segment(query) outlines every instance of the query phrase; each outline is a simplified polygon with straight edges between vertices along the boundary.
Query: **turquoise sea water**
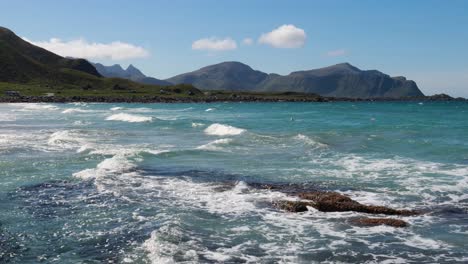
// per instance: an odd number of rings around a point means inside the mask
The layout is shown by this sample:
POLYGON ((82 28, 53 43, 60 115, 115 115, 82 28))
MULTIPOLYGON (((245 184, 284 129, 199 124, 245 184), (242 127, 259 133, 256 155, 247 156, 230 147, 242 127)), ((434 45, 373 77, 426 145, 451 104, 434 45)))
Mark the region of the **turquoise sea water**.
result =
POLYGON ((468 262, 468 103, 445 103, 348 103, 257 103, 179 104, 0 104, 0 263, 245 263, 382 262, 386 263, 427 262, 447 263, 468 262), (423 216, 400 217, 411 225, 406 228, 352 226, 349 220, 366 214, 348 212, 326 213, 315 211, 294 214, 280 211, 270 206, 273 201, 292 198, 281 192, 251 188, 250 183, 297 183, 343 193, 362 203, 425 211, 423 216))

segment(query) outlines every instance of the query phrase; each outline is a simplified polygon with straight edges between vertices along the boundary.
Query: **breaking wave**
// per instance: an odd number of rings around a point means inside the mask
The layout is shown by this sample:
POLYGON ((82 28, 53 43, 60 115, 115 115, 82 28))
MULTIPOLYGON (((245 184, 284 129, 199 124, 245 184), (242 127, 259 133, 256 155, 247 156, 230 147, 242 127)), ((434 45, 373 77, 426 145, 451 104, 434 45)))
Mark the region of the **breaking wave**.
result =
POLYGON ((111 121, 115 121, 132 122, 130 123, 139 122, 149 122, 153 121, 153 117, 144 116, 140 115, 136 115, 124 113, 119 113, 107 117, 106 120, 111 121))
POLYGON ((233 126, 216 123, 211 125, 204 130, 205 134, 209 135, 222 136, 230 136, 239 135, 245 132, 247 130, 239 128, 233 126))

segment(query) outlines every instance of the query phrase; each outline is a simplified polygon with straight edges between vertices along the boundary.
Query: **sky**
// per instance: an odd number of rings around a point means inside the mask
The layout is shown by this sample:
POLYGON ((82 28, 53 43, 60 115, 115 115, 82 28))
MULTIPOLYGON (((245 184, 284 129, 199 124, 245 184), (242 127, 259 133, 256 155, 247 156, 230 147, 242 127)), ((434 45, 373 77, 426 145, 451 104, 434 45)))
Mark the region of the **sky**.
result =
POLYGON ((348 62, 362 69, 376 69, 392 76, 404 76, 415 81, 425 94, 447 93, 453 96, 468 97, 468 1, 462 0, 414 0, 410 1, 390 0, 369 1, 365 0, 282 1, 268 0, 242 0, 230 1, 208 0, 147 0, 99 0, 40 0, 0 0, 1 12, 0 25, 11 29, 20 37, 65 56, 84 57, 91 61, 110 65, 118 63, 125 67, 131 63, 148 75, 162 79, 224 61, 241 61, 255 69, 269 73, 288 74, 293 71, 313 69, 344 62, 348 62))

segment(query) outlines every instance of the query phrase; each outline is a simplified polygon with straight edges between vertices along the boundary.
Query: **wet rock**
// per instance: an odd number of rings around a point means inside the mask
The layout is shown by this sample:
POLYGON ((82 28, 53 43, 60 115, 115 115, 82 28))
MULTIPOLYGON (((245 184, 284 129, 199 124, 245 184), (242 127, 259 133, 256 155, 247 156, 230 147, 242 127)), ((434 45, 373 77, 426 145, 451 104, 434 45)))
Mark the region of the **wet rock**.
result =
POLYGON ((274 202, 273 204, 276 208, 290 212, 303 212, 308 211, 307 206, 310 206, 310 203, 306 202, 298 201, 276 201, 278 202, 274 202))
POLYGON ((359 218, 351 220, 351 223, 360 226, 374 226, 385 225, 395 227, 399 227, 399 228, 408 226, 408 223, 404 221, 399 219, 385 218, 359 218))
POLYGON ((303 199, 309 200, 313 201, 312 206, 318 210, 325 212, 335 212, 352 211, 373 214, 398 215, 414 215, 418 213, 413 211, 407 210, 400 210, 389 208, 384 206, 380 206, 364 205, 358 202, 353 200, 345 195, 334 192, 326 192, 316 191, 314 192, 300 193, 298 196, 303 199))

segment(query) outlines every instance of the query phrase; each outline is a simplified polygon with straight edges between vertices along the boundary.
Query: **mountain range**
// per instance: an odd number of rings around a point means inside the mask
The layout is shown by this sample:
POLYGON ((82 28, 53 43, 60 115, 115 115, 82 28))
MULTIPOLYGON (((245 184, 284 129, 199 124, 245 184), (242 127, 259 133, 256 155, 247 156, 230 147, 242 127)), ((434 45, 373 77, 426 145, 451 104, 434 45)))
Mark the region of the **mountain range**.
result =
POLYGON ((314 93, 322 96, 335 97, 362 98, 369 98, 386 97, 390 98, 420 96, 424 96, 414 81, 408 80, 404 77, 392 77, 376 70, 361 70, 348 63, 343 63, 323 68, 305 71, 301 71, 293 72, 288 75, 269 74, 255 70, 248 66, 239 62, 224 62, 217 64, 208 66, 192 72, 186 73, 167 79, 168 82, 175 84, 186 83, 205 90, 221 90, 244 91, 273 92, 287 92, 314 93))
POLYGON ((65 58, 25 41, 6 28, 0 27, 0 82, 9 83, 35 83, 46 87, 69 88, 86 87, 90 89, 111 88, 116 86, 131 89, 140 87, 144 84, 163 86, 186 84, 192 85, 201 90, 217 90, 247 92, 291 92, 313 94, 330 97, 357 98, 392 98, 424 96, 414 81, 408 80, 404 77, 392 77, 376 70, 361 70, 348 63, 343 63, 319 69, 293 72, 287 75, 269 74, 256 70, 245 64, 238 62, 224 62, 162 80, 147 76, 131 64, 124 70, 120 65, 106 66, 98 63, 94 64, 82 59, 65 58))
POLYGON ((269 74, 256 70, 245 64, 238 62, 223 62, 218 64, 207 66, 192 72, 182 74, 163 80, 147 77, 131 64, 125 71, 120 65, 106 66, 99 64, 94 64, 99 73, 107 77, 117 77, 130 79, 141 83, 166 85, 175 84, 191 84, 202 90, 221 90, 251 92, 286 92, 311 93, 329 97, 362 98, 396 98, 403 97, 424 96, 414 81, 408 80, 404 77, 392 77, 376 70, 361 70, 348 63, 342 63, 323 68, 304 71, 293 72, 288 75, 269 74))
POLYGON ((111 66, 105 66, 99 63, 92 63, 96 69, 102 76, 107 77, 111 77, 128 79, 134 81, 146 84, 157 85, 172 85, 172 83, 144 75, 142 72, 131 64, 126 68, 128 69, 123 69, 119 64, 115 64, 111 66))

